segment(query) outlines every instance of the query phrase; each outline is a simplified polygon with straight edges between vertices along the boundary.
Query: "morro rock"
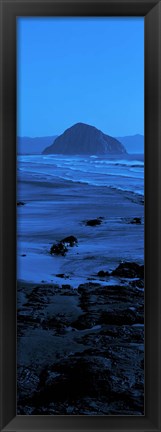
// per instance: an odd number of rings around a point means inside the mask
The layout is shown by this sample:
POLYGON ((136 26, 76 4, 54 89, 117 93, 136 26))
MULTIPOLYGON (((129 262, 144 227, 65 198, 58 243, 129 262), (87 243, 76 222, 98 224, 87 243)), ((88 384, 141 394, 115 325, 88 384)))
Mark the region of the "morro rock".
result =
POLYGON ((116 139, 103 133, 95 127, 82 123, 77 123, 71 127, 66 130, 63 134, 56 138, 53 144, 47 147, 43 152, 43 154, 56 154, 85 155, 112 155, 125 154, 127 153, 123 145, 116 139))

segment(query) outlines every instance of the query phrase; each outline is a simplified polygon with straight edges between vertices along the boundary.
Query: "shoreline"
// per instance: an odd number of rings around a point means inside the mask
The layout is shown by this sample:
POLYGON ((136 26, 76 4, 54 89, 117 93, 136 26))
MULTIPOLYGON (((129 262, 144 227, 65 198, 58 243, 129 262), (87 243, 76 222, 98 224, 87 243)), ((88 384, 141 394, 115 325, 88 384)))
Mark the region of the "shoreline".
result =
POLYGON ((143 264, 144 234, 144 215, 143 198, 131 193, 120 191, 105 187, 83 186, 79 184, 72 184, 68 189, 68 182, 59 184, 59 188, 55 185, 50 190, 44 186, 39 185, 39 193, 41 200, 37 200, 37 186, 32 186, 32 197, 28 190, 20 194, 19 200, 26 203, 22 206, 18 206, 17 210, 18 232, 17 266, 18 272, 17 277, 24 280, 33 281, 39 283, 43 280, 49 283, 53 282, 57 283, 56 274, 67 273, 72 284, 72 280, 76 279, 75 285, 85 281, 87 277, 93 277, 93 273, 97 273, 101 268, 106 266, 111 270, 122 260, 136 261, 143 264), (58 242, 64 237, 74 235, 78 241, 77 247, 70 248, 66 256, 62 257, 50 255, 50 247, 58 242), (86 226, 85 221, 92 219, 96 219, 101 217, 102 219, 100 226, 86 226), (140 218, 140 224, 133 223, 134 218, 140 218))
POLYGON ((31 172, 24 183, 19 183, 17 216, 18 224, 17 273, 18 281, 17 285, 18 363, 18 415, 121 415, 144 415, 144 284, 143 273, 144 251, 144 198, 134 193, 103 186, 93 186, 77 182, 61 181, 56 177, 52 183, 46 179, 28 182, 31 172), (69 245, 64 240, 69 237, 76 238, 75 244, 69 245))

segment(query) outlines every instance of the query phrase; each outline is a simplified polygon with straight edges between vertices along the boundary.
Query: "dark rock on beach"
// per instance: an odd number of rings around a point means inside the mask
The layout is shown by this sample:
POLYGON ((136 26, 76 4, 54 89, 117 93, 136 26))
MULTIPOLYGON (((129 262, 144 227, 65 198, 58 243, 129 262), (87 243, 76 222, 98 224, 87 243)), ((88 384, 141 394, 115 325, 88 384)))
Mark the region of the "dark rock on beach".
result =
POLYGON ((103 276, 103 278, 110 275, 110 273, 108 271, 100 270, 97 275, 102 278, 103 276))
POLYGON ((140 217, 135 217, 133 218, 122 218, 123 221, 128 224, 132 224, 133 226, 133 224, 140 225, 142 224, 142 218, 140 217))
POLYGON ((119 265, 116 269, 112 271, 112 275, 115 276, 129 278, 143 278, 144 276, 144 267, 142 264, 141 266, 138 264, 134 262, 124 262, 120 264, 119 265))
POLYGON ((50 253, 51 255, 55 254, 56 255, 60 255, 65 256, 65 255, 68 250, 68 248, 63 244, 65 243, 60 242, 56 244, 53 244, 50 249, 50 253))
POLYGON ((18 203, 17 201, 17 206, 24 206, 25 204, 25 202, 23 202, 19 201, 18 203))
POLYGON ((69 236, 60 241, 60 243, 66 244, 66 245, 71 247, 75 246, 78 242, 77 238, 75 236, 71 235, 72 236, 69 236))
POLYGON ((130 223, 133 224, 139 224, 140 226, 141 222, 141 217, 136 217, 132 219, 130 223))
POLYGON ((58 285, 48 284, 34 285, 18 283, 18 350, 19 354, 18 375, 18 414, 25 415, 144 415, 144 409, 144 300, 144 294, 143 289, 136 289, 139 285, 143 288, 143 266, 133 263, 126 262, 119 265, 114 271, 116 276, 122 277, 122 285, 108 285, 89 281, 79 285, 77 289, 73 289, 69 284, 58 285), (33 344, 32 354, 35 361, 31 360, 31 344, 33 344), (23 365, 22 358, 25 348, 25 361, 23 365))
POLYGON ((142 278, 135 280, 131 281, 131 286, 138 288, 139 288, 143 289, 144 287, 144 280, 142 278))
POLYGON ((71 235, 63 239, 59 242, 55 244, 52 245, 50 249, 50 254, 53 255, 53 254, 65 256, 68 250, 68 247, 72 247, 76 245, 77 245, 78 241, 76 237, 71 235))
POLYGON ((88 226, 93 226, 91 227, 101 225, 102 221, 103 218, 100 217, 98 218, 85 221, 85 225, 88 226))

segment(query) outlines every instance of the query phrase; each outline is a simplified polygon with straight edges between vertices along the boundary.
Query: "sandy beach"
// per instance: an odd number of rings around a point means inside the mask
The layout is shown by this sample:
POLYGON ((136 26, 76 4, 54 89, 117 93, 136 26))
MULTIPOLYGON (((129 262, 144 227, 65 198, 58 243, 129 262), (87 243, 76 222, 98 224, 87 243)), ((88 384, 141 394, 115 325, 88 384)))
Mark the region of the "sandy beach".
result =
POLYGON ((87 277, 95 277, 98 271, 105 268, 110 271, 123 260, 128 261, 136 261, 141 264, 143 263, 144 223, 144 215, 143 198, 131 192, 127 192, 105 187, 96 187, 85 184, 74 183, 58 179, 54 184, 35 182, 30 187, 31 194, 28 190, 28 184, 18 187, 19 199, 24 201, 26 205, 18 207, 18 258, 17 262, 18 280, 39 281, 62 283, 55 274, 64 274, 69 277, 69 282, 73 287, 77 287, 79 283, 85 282, 87 277), (65 256, 50 256, 49 251, 53 244, 70 235, 76 236, 78 242, 77 247, 70 248, 65 256), (87 226, 85 221, 102 218, 100 226, 87 226), (142 219, 140 224, 131 223, 136 216, 142 219))
POLYGON ((18 205, 18 257, 17 261, 18 277, 17 305, 18 319, 18 337, 17 352, 18 374, 18 414, 73 415, 120 415, 144 415, 144 344, 144 297, 143 264, 144 214, 143 197, 134 193, 103 186, 97 186, 55 179, 53 183, 41 180, 32 182, 25 179, 18 186, 18 201, 25 205, 18 205), (78 242, 72 246, 68 245, 65 255, 49 253, 53 244, 58 244, 67 236, 74 236, 78 242))

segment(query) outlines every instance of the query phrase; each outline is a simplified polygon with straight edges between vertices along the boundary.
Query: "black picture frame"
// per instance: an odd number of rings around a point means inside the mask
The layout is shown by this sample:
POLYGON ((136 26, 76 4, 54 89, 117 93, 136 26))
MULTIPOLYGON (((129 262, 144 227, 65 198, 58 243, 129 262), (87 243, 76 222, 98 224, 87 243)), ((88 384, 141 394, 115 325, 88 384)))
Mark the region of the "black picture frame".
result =
POLYGON ((0 222, 1 232, 0 254, 1 270, 1 361, 1 430, 6 432, 13 431, 64 431, 68 430, 82 431, 95 430, 118 431, 146 431, 156 432, 161 430, 161 342, 160 338, 161 320, 161 224, 161 1, 155 0, 93 0, 82 1, 26 0, 1 0, 1 55, 1 93, 0 104, 1 126, 0 130, 1 136, 1 167, 0 171, 1 179, 1 218, 0 222), (16 16, 58 16, 144 16, 145 22, 145 294, 145 412, 144 416, 24 416, 16 416, 16 16))

